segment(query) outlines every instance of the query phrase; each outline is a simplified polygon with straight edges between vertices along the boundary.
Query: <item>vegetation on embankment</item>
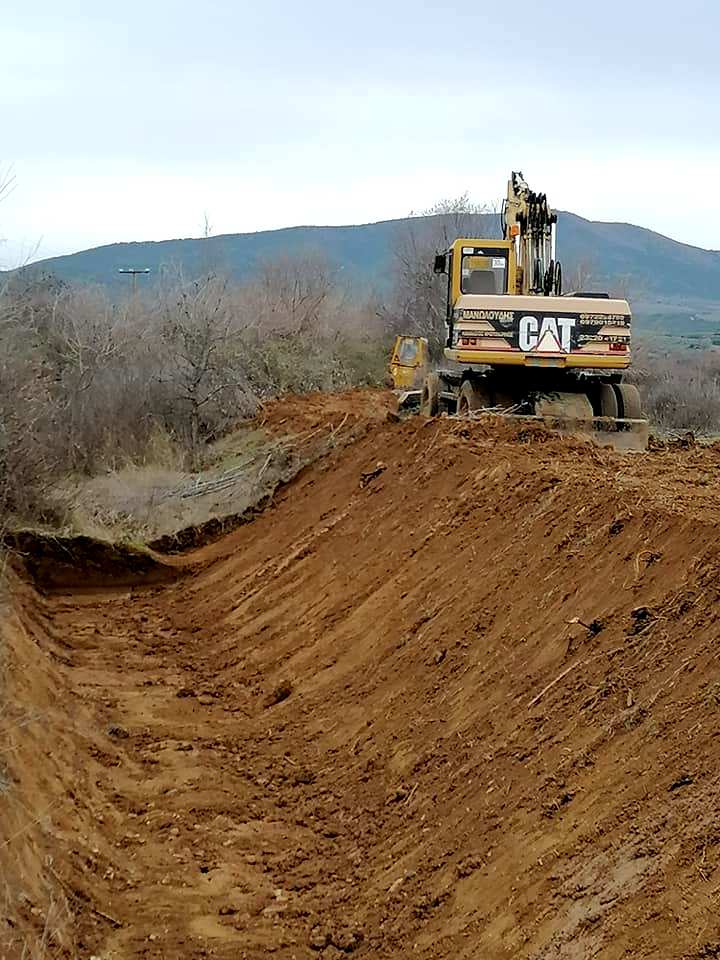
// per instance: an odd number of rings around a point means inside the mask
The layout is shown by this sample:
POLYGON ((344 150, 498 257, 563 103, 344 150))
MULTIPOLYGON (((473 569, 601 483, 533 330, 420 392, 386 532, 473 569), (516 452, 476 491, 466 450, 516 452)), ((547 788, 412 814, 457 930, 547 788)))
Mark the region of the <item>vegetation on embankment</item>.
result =
MULTIPOLYGON (((155 535, 172 527, 173 517, 167 517, 167 496, 195 482, 221 479, 229 467, 217 458, 216 443, 257 412, 268 399, 289 392, 326 391, 383 383, 391 340, 397 332, 427 336, 434 356, 442 354, 444 305, 443 283, 431 270, 433 252, 470 228, 480 212, 463 198, 435 206, 431 217, 408 221, 396 237, 390 289, 381 296, 357 297, 340 271, 314 255, 277 258, 256 265, 252 280, 231 280, 209 262, 197 276, 165 275, 152 296, 111 301, 101 289, 72 286, 53 277, 19 273, 0 286, 0 518, 12 525, 22 522, 95 533, 102 527, 155 535), (163 514, 163 531, 150 521, 163 514)), ((720 356, 715 350, 671 351, 649 342, 638 349, 633 378, 639 384, 651 422, 657 429, 720 433, 720 356)), ((261 437, 250 459, 259 472, 266 458, 261 437)))

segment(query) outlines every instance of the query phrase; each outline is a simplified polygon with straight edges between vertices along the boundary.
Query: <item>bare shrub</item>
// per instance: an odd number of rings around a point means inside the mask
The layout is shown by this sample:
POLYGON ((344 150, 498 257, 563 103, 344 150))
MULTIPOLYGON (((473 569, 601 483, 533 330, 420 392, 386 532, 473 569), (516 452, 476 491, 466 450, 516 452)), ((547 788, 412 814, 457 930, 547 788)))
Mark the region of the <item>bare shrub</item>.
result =
POLYGON ((258 280, 243 287, 236 295, 236 314, 241 319, 244 356, 248 378, 258 397, 264 397, 280 393, 338 389, 356 384, 381 382, 387 360, 387 342, 384 323, 377 305, 353 301, 339 281, 337 270, 318 257, 306 257, 268 262, 260 266, 258 280))
POLYGON ((112 303, 100 289, 70 287, 48 277, 21 270, 0 294, 0 512, 51 519, 48 494, 66 475, 92 475, 129 466, 186 461, 194 470, 201 462, 205 445, 254 412, 259 401, 276 394, 381 382, 388 356, 378 306, 351 301, 332 268, 315 257, 274 261, 259 265, 255 281, 239 286, 214 273, 188 282, 180 275, 165 279, 156 300, 112 303))
POLYGON ((254 295, 257 312, 256 325, 277 332, 291 332, 296 335, 306 333, 322 336, 329 332, 328 322, 334 313, 345 305, 346 295, 338 282, 337 271, 320 256, 307 255, 299 257, 283 257, 266 261, 259 265, 258 280, 246 288, 249 295, 254 295))
MULTIPOLYGON (((43 408, 53 427, 42 432, 29 424, 28 437, 42 437, 46 466, 90 474, 101 465, 112 465, 141 456, 150 438, 158 431, 156 382, 153 375, 157 368, 156 336, 148 331, 147 316, 138 324, 123 305, 111 304, 102 291, 89 288, 76 290, 48 278, 25 280, 23 274, 7 288, 2 309, 3 330, 15 336, 16 345, 5 354, 16 373, 24 361, 29 387, 36 401, 42 396, 43 408)), ((15 414, 26 423, 31 407, 17 404, 15 414)))
POLYGON ((643 399, 643 407, 653 425, 665 430, 689 430, 699 433, 720 433, 720 352, 682 349, 661 351, 642 341, 635 345, 633 365, 626 379, 637 384, 643 399))
POLYGON ((44 495, 44 487, 53 474, 53 457, 48 448, 54 429, 52 405, 43 374, 41 362, 33 354, 33 344, 3 311, 0 297, 0 521, 9 513, 42 515, 47 507, 44 495))
POLYGON ((229 294, 227 281, 212 274, 182 286, 162 304, 160 339, 163 349, 158 358, 161 362, 159 381, 166 386, 166 402, 165 417, 189 450, 192 466, 197 467, 201 443, 214 437, 231 422, 253 413, 256 405, 242 361, 240 332, 229 294))

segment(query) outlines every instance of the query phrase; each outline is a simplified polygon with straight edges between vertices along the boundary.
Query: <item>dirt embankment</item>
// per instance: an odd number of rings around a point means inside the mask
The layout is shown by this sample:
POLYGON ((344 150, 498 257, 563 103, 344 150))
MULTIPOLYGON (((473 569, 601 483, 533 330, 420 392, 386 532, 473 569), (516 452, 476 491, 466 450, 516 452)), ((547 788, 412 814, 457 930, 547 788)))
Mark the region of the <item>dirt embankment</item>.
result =
MULTIPOLYGON (((20 957, 24 943, 53 957, 151 958, 407 958, 703 958, 719 956, 720 824, 719 491, 720 449, 667 449, 626 457, 530 428, 452 421, 384 423, 377 419, 366 436, 299 474, 253 522, 183 559, 181 578, 163 583, 56 590, 43 596, 18 579, 8 622, 3 714, 0 867, 5 907, 0 956, 20 957)), ((362 398, 345 397, 355 417, 362 418, 362 398)))
POLYGON ((350 444, 377 422, 385 419, 393 397, 387 390, 366 390, 360 405, 355 392, 335 394, 329 403, 326 394, 310 394, 267 402, 253 420, 243 422, 205 448, 201 469, 192 473, 182 470, 172 450, 157 450, 155 465, 126 466, 80 481, 70 478, 48 492, 48 502, 53 504, 58 524, 62 523, 63 547, 77 534, 106 541, 150 544, 158 551, 175 555, 222 536, 250 520, 272 499, 276 490, 291 481, 306 466, 325 456, 330 451, 350 444))

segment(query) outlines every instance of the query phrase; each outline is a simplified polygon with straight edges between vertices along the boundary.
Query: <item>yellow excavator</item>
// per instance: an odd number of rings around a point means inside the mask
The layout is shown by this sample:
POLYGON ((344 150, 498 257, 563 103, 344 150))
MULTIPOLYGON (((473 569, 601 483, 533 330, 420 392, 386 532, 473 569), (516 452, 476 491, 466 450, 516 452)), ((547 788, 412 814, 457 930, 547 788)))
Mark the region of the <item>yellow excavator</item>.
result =
POLYGON ((434 271, 447 276, 446 359, 452 362, 448 368, 427 372, 422 389, 421 412, 431 416, 443 411, 465 415, 484 410, 509 415, 587 424, 596 429, 647 434, 647 421, 642 417, 640 395, 634 385, 623 382, 622 375, 630 363, 631 315, 628 301, 593 292, 562 293, 562 269, 556 255, 557 214, 549 208, 546 195, 531 192, 521 173, 513 172, 501 216, 503 239, 458 238, 448 250, 435 256, 434 271))

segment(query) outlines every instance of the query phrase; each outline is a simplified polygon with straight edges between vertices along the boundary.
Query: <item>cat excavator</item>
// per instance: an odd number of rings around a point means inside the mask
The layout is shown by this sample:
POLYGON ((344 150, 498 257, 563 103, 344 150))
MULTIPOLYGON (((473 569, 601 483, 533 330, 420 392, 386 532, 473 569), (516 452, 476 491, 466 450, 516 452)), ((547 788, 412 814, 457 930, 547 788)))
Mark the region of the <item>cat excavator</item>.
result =
POLYGON ((557 214, 550 209, 546 196, 530 190, 521 173, 512 172, 501 214, 502 239, 457 238, 449 249, 435 256, 434 272, 447 277, 446 339, 444 353, 448 366, 426 373, 420 399, 422 412, 431 417, 442 411, 468 416, 480 411, 586 426, 596 430, 647 435, 647 422, 642 416, 640 396, 635 385, 623 382, 623 373, 630 365, 631 313, 628 302, 599 292, 562 293, 562 268, 556 254, 557 214))

